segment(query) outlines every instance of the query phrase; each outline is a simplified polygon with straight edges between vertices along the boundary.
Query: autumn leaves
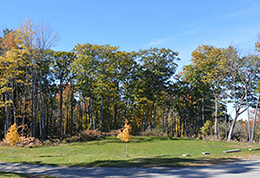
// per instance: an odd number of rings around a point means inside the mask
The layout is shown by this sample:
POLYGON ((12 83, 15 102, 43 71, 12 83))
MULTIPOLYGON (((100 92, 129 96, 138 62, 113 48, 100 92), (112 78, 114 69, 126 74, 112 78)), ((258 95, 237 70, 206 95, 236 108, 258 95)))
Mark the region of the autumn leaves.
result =
POLYGON ((14 159, 14 146, 21 142, 20 140, 20 136, 18 132, 18 129, 22 126, 17 127, 15 123, 12 125, 11 125, 6 135, 6 139, 11 146, 13 147, 12 152, 12 156, 14 159))

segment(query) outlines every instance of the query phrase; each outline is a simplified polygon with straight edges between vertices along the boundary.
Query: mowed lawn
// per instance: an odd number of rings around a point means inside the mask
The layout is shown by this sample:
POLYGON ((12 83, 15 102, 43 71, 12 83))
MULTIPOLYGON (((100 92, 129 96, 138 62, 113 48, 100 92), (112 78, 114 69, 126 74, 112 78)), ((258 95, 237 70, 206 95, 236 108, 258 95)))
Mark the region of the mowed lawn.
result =
POLYGON ((63 144, 59 146, 46 146, 34 148, 16 147, 14 150, 14 154, 15 158, 12 158, 12 147, 0 147, 0 162, 7 162, 35 164, 41 164, 67 166, 108 167, 141 167, 164 166, 194 166, 223 163, 226 161, 233 161, 240 158, 245 159, 253 159, 260 158, 260 150, 249 151, 250 148, 260 148, 260 144, 235 143, 231 142, 231 143, 219 141, 210 141, 181 138, 174 138, 170 141, 165 137, 146 137, 134 136, 128 144, 128 157, 126 157, 126 144, 110 136, 111 137, 106 137, 101 140, 75 143, 63 144), (232 153, 224 153, 225 150, 233 150, 238 148, 242 152, 232 153), (182 154, 189 154, 190 156, 184 158, 182 154), (209 152, 209 155, 203 155, 202 152, 209 152))
POLYGON ((6 177, 11 178, 57 178, 53 176, 40 175, 36 175, 24 174, 15 173, 5 172, 1 172, 0 170, 0 177, 3 178, 8 178, 6 177))

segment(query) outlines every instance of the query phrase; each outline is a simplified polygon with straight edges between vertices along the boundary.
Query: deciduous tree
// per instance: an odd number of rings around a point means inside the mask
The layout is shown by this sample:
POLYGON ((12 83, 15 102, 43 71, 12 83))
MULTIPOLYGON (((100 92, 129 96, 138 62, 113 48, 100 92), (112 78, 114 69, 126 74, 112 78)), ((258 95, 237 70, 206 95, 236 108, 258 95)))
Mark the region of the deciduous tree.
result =
POLYGON ((16 144, 21 142, 20 140, 20 136, 18 132, 18 128, 20 128, 16 126, 16 123, 12 124, 14 125, 11 125, 6 134, 6 139, 8 142, 12 147, 12 156, 14 159, 14 146, 18 145, 16 144))
POLYGON ((60 122, 59 120, 60 126, 59 137, 61 140, 62 136, 61 137, 62 130, 62 109, 62 101, 63 101, 62 97, 64 86, 64 82, 66 82, 66 80, 70 73, 70 69, 71 65, 72 64, 75 57, 74 53, 72 52, 58 51, 54 53, 54 57, 55 59, 53 67, 53 71, 59 81, 60 99, 60 122))
POLYGON ((117 137, 119 139, 126 143, 126 157, 128 157, 127 147, 127 143, 129 142, 132 137, 130 134, 130 132, 132 128, 128 122, 127 118, 126 120, 125 118, 125 123, 123 128, 122 131, 121 130, 117 137))

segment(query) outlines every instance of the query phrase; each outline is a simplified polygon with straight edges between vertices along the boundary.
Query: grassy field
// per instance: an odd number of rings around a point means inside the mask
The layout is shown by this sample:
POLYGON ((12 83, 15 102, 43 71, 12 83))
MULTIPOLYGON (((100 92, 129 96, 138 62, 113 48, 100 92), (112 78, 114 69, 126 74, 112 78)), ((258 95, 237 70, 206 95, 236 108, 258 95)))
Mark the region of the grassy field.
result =
POLYGON ((56 178, 53 176, 37 175, 21 174, 16 173, 2 172, 0 171, 0 177, 3 178, 7 178, 5 177, 12 178, 56 178))
POLYGON ((260 144, 230 143, 218 141, 208 141, 179 138, 174 138, 170 141, 165 137, 139 137, 137 136, 132 138, 128 144, 128 158, 126 158, 126 144, 116 139, 116 137, 106 137, 101 140, 66 144, 62 144, 59 146, 47 146, 35 148, 15 148, 15 158, 12 158, 12 151, 11 147, 0 147, 0 162, 9 162, 35 164, 59 165, 66 166, 110 167, 140 167, 163 166, 193 166, 213 164, 218 164, 227 161, 233 161, 239 158, 251 159, 260 158, 260 150, 249 151, 249 148, 260 148, 260 144), (235 153, 222 153, 226 150, 232 150, 240 148, 241 152, 235 153), (209 152, 209 155, 203 155, 202 152, 209 152), (189 154, 189 157, 183 157, 182 154, 189 154))

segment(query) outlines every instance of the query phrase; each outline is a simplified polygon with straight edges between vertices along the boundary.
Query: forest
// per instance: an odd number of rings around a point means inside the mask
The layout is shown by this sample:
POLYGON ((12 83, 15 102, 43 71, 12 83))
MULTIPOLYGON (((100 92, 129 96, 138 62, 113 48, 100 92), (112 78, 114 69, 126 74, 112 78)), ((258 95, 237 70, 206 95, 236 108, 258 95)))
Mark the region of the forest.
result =
POLYGON ((217 47, 210 45, 200 45, 191 53, 191 62, 182 68, 182 72, 176 74, 179 59, 178 52, 165 48, 151 48, 128 52, 119 50, 119 46, 101 45, 87 43, 83 44, 76 44, 71 51, 55 51, 51 49, 60 41, 58 34, 49 26, 43 23, 34 24, 31 20, 27 20, 16 29, 4 29, 0 37, 0 139, 3 139, 9 127, 14 123, 18 126, 22 125, 21 130, 21 135, 37 138, 43 142, 49 139, 72 137, 84 130, 98 130, 102 132, 108 132, 121 129, 126 118, 130 122, 132 129, 132 134, 138 134, 142 132, 158 132, 177 137, 206 137, 210 136, 229 141, 234 140, 247 141, 251 143, 260 139, 259 98, 259 74, 260 58, 256 52, 260 52, 260 43, 256 40, 255 47, 256 53, 241 56, 238 49, 232 46, 225 48, 217 47), (234 118, 227 112, 227 105, 231 105, 234 109, 234 118), (239 119, 242 113, 246 113, 247 118, 239 119))

